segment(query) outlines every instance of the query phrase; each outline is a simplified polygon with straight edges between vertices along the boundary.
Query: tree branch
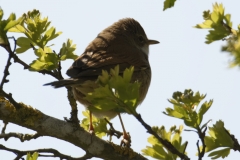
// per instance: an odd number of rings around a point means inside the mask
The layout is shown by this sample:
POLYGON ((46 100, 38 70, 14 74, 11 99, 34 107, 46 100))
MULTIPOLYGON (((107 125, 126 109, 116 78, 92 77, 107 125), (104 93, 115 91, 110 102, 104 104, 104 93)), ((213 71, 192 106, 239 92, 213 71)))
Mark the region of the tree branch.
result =
POLYGON ((77 127, 71 123, 66 122, 49 116, 44 114, 38 110, 26 105, 22 103, 17 103, 22 106, 18 110, 8 101, 0 97, 0 119, 6 121, 28 128, 33 130, 44 136, 49 136, 57 138, 71 143, 81 148, 87 152, 95 157, 101 158, 107 160, 130 160, 128 159, 135 160, 145 160, 146 158, 130 149, 121 147, 112 143, 103 140, 87 132, 81 127, 77 127))
POLYGON ((201 159, 203 158, 205 153, 206 145, 204 140, 207 128, 208 127, 204 127, 203 130, 203 131, 199 128, 197 129, 197 133, 201 141, 203 148, 202 146, 202 150, 200 150, 199 143, 199 139, 197 142, 198 154, 199 160, 203 160, 201 159))

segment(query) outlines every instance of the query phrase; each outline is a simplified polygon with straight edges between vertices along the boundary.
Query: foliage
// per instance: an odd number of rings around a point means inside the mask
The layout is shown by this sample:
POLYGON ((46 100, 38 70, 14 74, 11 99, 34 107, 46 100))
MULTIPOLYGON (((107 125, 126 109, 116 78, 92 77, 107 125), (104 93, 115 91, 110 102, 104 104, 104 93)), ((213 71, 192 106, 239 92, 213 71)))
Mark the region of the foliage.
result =
POLYGON ((77 56, 74 52, 76 48, 76 45, 73 45, 71 40, 69 38, 66 43, 63 43, 62 47, 59 52, 59 54, 55 53, 50 47, 54 44, 48 45, 47 46, 48 43, 59 36, 62 32, 56 32, 56 29, 53 27, 49 27, 51 23, 48 19, 49 18, 42 18, 40 12, 37 10, 32 10, 34 11, 29 11, 28 13, 21 15, 23 16, 18 19, 21 19, 21 23, 18 23, 10 28, 9 30, 10 32, 14 32, 21 33, 25 35, 24 37, 18 37, 17 42, 18 48, 16 49, 16 53, 20 54, 25 52, 31 48, 33 48, 34 52, 37 57, 38 58, 31 63, 30 62, 30 66, 29 70, 31 71, 52 70, 57 69, 58 65, 59 62, 68 59, 73 59, 73 60, 77 58, 77 56))
POLYGON ((230 67, 240 66, 240 25, 238 25, 238 29, 236 30, 232 28, 231 15, 229 14, 225 14, 223 5, 215 3, 213 6, 213 11, 208 10, 203 12, 203 19, 205 20, 202 24, 198 24, 194 27, 201 29, 210 29, 209 33, 206 37, 207 40, 206 43, 209 44, 215 41, 220 40, 224 40, 228 43, 222 47, 222 51, 226 51, 227 52, 233 57, 230 63, 230 67))
POLYGON ((11 13, 9 17, 5 20, 3 18, 4 13, 2 9, 0 7, 0 45, 5 45, 9 44, 7 36, 7 32, 17 25, 22 21, 22 17, 19 17, 21 18, 16 19, 16 15, 13 13, 11 13))
POLYGON ((228 132, 224 127, 224 123, 220 120, 221 121, 217 121, 216 124, 213 125, 213 127, 209 127, 209 136, 206 136, 205 138, 206 148, 206 152, 211 152, 209 151, 215 150, 209 154, 210 157, 211 155, 212 159, 216 159, 221 157, 224 158, 228 156, 230 152, 230 149, 234 149, 234 143, 230 136, 229 136, 228 132), (219 148, 221 148, 224 147, 223 149, 219 149, 219 148), (220 150, 215 151, 217 150, 214 149, 218 149, 220 150))
POLYGON ((208 10, 203 12, 203 19, 205 20, 202 24, 198 24, 194 27, 201 29, 212 29, 208 31, 210 32, 209 33, 206 37, 207 41, 205 43, 209 44, 215 41, 220 40, 228 36, 232 32, 231 30, 232 24, 231 19, 230 21, 231 15, 229 14, 224 15, 224 9, 222 4, 217 4, 216 2, 213 6, 213 11, 211 12, 208 10))
POLYGON ((234 31, 230 37, 226 39, 227 43, 226 45, 222 47, 222 51, 228 52, 232 57, 233 57, 230 63, 230 67, 240 66, 240 25, 238 25, 238 29, 237 31, 232 29, 232 31, 234 31))
MULTIPOLYGON (((164 126, 160 127, 153 127, 153 129, 159 136, 173 144, 174 147, 182 153, 184 153, 186 148, 187 142, 182 143, 182 139, 181 135, 183 128, 182 124, 181 127, 180 125, 178 130, 176 127, 176 126, 171 127, 168 132, 166 131, 164 126)), ((154 136, 150 136, 148 139, 148 142, 153 146, 146 146, 146 148, 142 150, 143 154, 154 158, 160 160, 175 160, 177 159, 177 155, 173 154, 157 140, 154 136)))
POLYGON ((88 107, 91 110, 97 112, 108 111, 112 110, 118 112, 122 112, 130 114, 136 114, 136 108, 138 104, 139 92, 140 83, 139 82, 135 82, 131 83, 131 78, 134 71, 134 67, 131 67, 123 72, 123 76, 119 75, 119 68, 118 64, 115 68, 110 70, 110 73, 104 70, 102 71, 102 75, 99 76, 98 81, 99 87, 94 90, 94 92, 88 93, 86 96, 86 98, 92 105, 88 107))
POLYGON ((202 127, 200 126, 203 118, 203 116, 211 106, 213 102, 213 100, 208 101, 210 102, 205 101, 201 106, 197 112, 197 108, 199 104, 206 96, 207 95, 202 95, 198 92, 197 92, 194 94, 192 90, 188 89, 184 91, 184 93, 177 91, 179 92, 174 92, 172 98, 174 99, 169 99, 169 101, 172 105, 173 103, 173 109, 171 108, 166 108, 166 112, 162 112, 165 114, 172 117, 178 118, 184 120, 185 125, 196 129, 200 129, 202 127))

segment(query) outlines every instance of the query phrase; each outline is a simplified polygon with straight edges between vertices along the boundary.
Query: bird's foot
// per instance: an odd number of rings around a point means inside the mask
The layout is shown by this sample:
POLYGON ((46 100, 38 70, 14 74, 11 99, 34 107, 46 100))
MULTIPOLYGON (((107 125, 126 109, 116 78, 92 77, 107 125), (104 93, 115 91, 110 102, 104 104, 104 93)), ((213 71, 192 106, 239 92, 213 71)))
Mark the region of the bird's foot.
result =
POLYGON ((130 132, 126 133, 123 133, 123 139, 121 141, 120 146, 126 147, 130 148, 131 144, 131 137, 129 133, 130 132))

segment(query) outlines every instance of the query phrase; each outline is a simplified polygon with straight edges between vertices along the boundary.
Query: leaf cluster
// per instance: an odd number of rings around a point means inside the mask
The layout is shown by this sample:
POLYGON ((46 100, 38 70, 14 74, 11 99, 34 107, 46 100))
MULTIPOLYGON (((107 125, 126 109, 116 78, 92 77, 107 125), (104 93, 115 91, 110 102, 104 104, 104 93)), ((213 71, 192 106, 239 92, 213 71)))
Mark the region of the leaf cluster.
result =
POLYGON ((25 35, 20 37, 17 40, 17 44, 18 48, 16 49, 16 53, 20 54, 25 52, 31 48, 34 49, 34 52, 38 59, 32 61, 29 70, 32 71, 49 70, 47 71, 53 70, 58 68, 59 62, 68 59, 76 59, 77 57, 74 52, 76 48, 76 44, 72 44, 72 42, 69 38, 65 44, 64 42, 58 54, 49 47, 54 44, 48 45, 48 43, 59 36, 63 32, 56 32, 56 29, 54 27, 50 27, 51 22, 49 21, 47 17, 42 18, 40 13, 37 9, 24 14, 16 21, 15 14, 11 14, 8 20, 2 21, 0 23, 2 26, 6 25, 4 30, 0 31, 2 41, 6 41, 6 35, 7 31, 12 32, 16 32, 25 35))
POLYGON ((132 67, 125 69, 121 76, 119 72, 119 67, 118 64, 115 68, 110 70, 110 73, 104 70, 102 71, 102 75, 99 76, 97 82, 100 86, 94 90, 94 91, 87 94, 86 98, 91 104, 92 105, 87 108, 92 111, 96 112, 109 111, 114 111, 118 113, 121 113, 136 114, 136 108, 138 104, 140 83, 138 82, 131 82, 131 78, 134 71, 134 67, 132 67))
MULTIPOLYGON (((187 142, 182 143, 182 139, 181 135, 183 128, 182 124, 178 129, 174 126, 169 129, 167 132, 164 126, 160 127, 152 127, 153 129, 159 136, 168 141, 179 151, 186 154, 185 151, 185 147, 186 149, 187 142)), ((177 155, 173 154, 157 140, 154 136, 151 136, 148 138, 148 142, 153 146, 146 146, 146 148, 142 150, 143 154, 154 158, 160 160, 175 160, 177 159, 177 155)))
POLYGON ((166 107, 166 112, 162 112, 165 114, 172 117, 178 118, 183 120, 185 124, 186 125, 192 128, 197 129, 203 128, 205 125, 201 127, 201 125, 200 127, 203 117, 203 116, 211 106, 213 102, 213 100, 207 101, 209 102, 206 101, 202 104, 201 105, 199 109, 197 111, 197 108, 202 100, 207 96, 202 94, 201 94, 198 92, 194 93, 191 89, 188 89, 183 92, 183 93, 178 91, 173 93, 172 99, 169 99, 169 101, 173 106, 173 108, 168 107, 167 109, 166 107))
POLYGON ((212 151, 208 156, 212 158, 212 159, 223 158, 227 157, 230 153, 230 149, 234 149, 234 143, 230 136, 229 135, 228 131, 225 129, 224 124, 221 120, 219 120, 212 126, 214 127, 209 127, 209 136, 206 136, 204 140, 205 140, 206 146, 206 152, 208 152, 212 151), (219 150, 216 150, 217 148, 219 150), (219 149, 220 148, 222 149, 219 149))
POLYGON ((208 10, 203 12, 203 16, 204 22, 200 24, 198 24, 194 27, 201 29, 210 29, 209 32, 209 33, 206 37, 206 41, 205 43, 209 44, 215 41, 220 40, 226 37, 232 33, 231 26, 232 28, 232 23, 230 19, 231 17, 231 15, 229 14, 225 14, 224 12, 224 8, 222 4, 215 3, 213 6, 213 11, 211 12, 208 10))

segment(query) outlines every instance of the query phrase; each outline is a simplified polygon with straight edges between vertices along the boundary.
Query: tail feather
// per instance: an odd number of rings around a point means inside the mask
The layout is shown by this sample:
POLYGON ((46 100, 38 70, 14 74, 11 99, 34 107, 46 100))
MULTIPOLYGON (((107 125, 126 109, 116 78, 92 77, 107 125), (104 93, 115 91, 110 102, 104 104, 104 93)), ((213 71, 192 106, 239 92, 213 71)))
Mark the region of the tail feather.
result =
POLYGON ((68 86, 76 85, 78 82, 78 80, 76 79, 65 79, 57 81, 56 81, 45 84, 43 85, 46 86, 50 85, 53 86, 54 88, 58 88, 68 86))

